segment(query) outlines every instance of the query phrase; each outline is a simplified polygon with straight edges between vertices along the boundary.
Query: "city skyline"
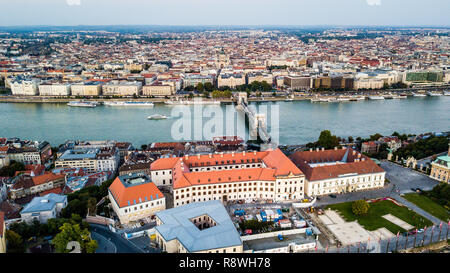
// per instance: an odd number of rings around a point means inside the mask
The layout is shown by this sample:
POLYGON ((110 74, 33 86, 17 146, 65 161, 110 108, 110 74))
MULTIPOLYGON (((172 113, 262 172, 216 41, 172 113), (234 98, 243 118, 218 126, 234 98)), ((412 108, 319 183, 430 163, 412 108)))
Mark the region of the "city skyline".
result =
POLYGON ((249 0, 242 3, 236 0, 224 1, 210 1, 206 0, 184 1, 177 0, 167 1, 156 0, 152 1, 131 0, 127 1, 83 0, 46 0, 36 1, 18 0, 18 1, 2 3, 2 7, 10 12, 0 19, 0 26, 30 26, 35 25, 58 26, 89 25, 169 25, 210 26, 216 25, 233 26, 313 26, 322 25, 345 26, 434 26, 449 27, 448 20, 444 11, 449 10, 450 6, 448 2, 443 0, 421 1, 416 0, 412 1, 401 0, 397 1, 379 0, 343 0, 338 2, 329 0, 313 1, 299 1, 294 3, 288 0, 282 0, 277 2, 249 0))

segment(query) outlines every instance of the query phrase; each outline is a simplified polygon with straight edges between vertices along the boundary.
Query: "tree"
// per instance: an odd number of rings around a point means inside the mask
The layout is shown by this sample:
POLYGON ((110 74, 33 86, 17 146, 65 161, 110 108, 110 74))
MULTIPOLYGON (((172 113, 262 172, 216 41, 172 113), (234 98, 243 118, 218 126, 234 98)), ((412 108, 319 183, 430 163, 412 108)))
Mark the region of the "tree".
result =
POLYGON ((362 215, 366 214, 369 210, 370 206, 365 200, 358 200, 352 203, 352 212, 356 215, 362 215))
POLYGON ((52 242, 54 245, 57 252, 62 253, 67 253, 72 250, 67 249, 68 242, 75 241, 79 243, 81 248, 81 251, 85 253, 94 253, 98 245, 96 241, 90 238, 90 234, 87 228, 81 229, 79 224, 74 224, 66 223, 60 228, 60 232, 56 235, 52 242))
POLYGON ((13 177, 17 171, 24 171, 25 169, 25 165, 22 163, 14 161, 11 161, 9 166, 6 166, 0 169, 0 176, 9 177, 13 177))
POLYGON ((204 91, 204 87, 203 83, 199 82, 196 87, 196 90, 200 92, 203 92, 204 91))
POLYGON ((332 135, 330 131, 329 130, 326 130, 322 131, 316 144, 318 144, 315 146, 319 146, 322 147, 326 149, 331 149, 335 147, 339 146, 339 142, 336 136, 332 135))
POLYGON ((209 82, 206 82, 204 85, 204 89, 209 92, 212 92, 214 88, 213 84, 209 82))
POLYGON ((23 253, 24 251, 23 239, 19 234, 12 230, 6 230, 7 250, 11 253, 23 253))
POLYGON ((348 142, 351 143, 353 143, 354 139, 352 136, 349 136, 348 138, 348 142))
POLYGON ((373 141, 375 141, 384 136, 378 133, 375 134, 370 136, 370 139, 373 141))

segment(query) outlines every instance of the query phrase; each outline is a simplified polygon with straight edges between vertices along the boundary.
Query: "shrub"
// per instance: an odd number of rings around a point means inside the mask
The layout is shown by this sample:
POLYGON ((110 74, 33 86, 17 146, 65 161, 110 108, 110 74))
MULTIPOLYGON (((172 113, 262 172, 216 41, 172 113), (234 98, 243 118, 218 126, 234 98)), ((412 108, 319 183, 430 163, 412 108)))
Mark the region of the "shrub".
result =
POLYGON ((356 215, 362 215, 367 214, 368 211, 370 207, 368 203, 364 200, 358 200, 352 203, 352 212, 356 215))

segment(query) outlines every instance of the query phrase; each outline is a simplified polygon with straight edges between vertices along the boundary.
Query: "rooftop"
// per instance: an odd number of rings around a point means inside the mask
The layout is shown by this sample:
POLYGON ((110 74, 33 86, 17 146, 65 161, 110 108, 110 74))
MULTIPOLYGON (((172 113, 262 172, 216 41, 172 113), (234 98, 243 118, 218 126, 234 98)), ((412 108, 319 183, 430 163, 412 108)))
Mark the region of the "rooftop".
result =
POLYGON ((221 202, 217 200, 212 201, 191 203, 183 206, 157 212, 156 215, 161 221, 162 225, 156 227, 156 229, 163 237, 166 241, 170 241, 176 239, 190 252, 195 252, 213 249, 237 246, 242 244, 239 234, 233 224, 227 212, 221 202), (206 214, 216 222, 216 226, 201 230, 189 220, 206 214))
POLYGON ((27 204, 21 212, 21 214, 26 213, 32 213, 51 210, 55 207, 57 203, 62 203, 66 201, 68 196, 51 193, 42 197, 36 197, 28 204, 27 204))

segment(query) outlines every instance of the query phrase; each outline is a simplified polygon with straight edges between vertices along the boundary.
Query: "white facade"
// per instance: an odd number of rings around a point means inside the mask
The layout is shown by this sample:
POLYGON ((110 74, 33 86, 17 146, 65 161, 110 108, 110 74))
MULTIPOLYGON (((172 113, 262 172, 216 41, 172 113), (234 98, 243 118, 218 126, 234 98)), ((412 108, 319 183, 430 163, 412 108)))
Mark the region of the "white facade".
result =
POLYGON ((363 174, 359 175, 357 174, 351 175, 351 174, 344 176, 329 179, 314 181, 306 181, 305 191, 308 196, 313 196, 344 193, 365 190, 372 190, 377 188, 381 188, 384 186, 385 178, 385 172, 380 173, 363 174))
POLYGON ((18 95, 33 96, 38 95, 38 87, 36 82, 34 81, 21 81, 19 82, 13 82, 11 85, 11 91, 13 95, 18 95))
POLYGON ((121 83, 117 82, 112 82, 107 84, 103 85, 102 89, 103 95, 108 96, 108 95, 113 96, 127 96, 140 95, 142 88, 142 83, 138 82, 125 82, 121 83))
POLYGON ((69 96, 71 93, 71 86, 68 84, 43 84, 39 85, 39 95, 42 96, 69 96))
POLYGON ((110 200, 114 211, 117 215, 121 223, 124 224, 134 221, 137 221, 141 219, 149 217, 153 215, 157 212, 166 209, 166 201, 164 196, 160 198, 146 202, 139 203, 124 207, 119 207, 115 200, 109 191, 108 196, 110 200))

